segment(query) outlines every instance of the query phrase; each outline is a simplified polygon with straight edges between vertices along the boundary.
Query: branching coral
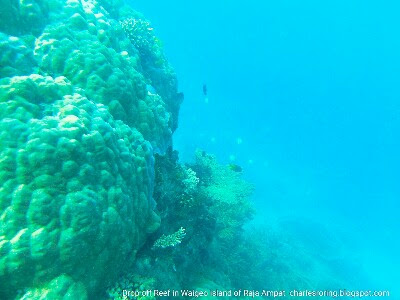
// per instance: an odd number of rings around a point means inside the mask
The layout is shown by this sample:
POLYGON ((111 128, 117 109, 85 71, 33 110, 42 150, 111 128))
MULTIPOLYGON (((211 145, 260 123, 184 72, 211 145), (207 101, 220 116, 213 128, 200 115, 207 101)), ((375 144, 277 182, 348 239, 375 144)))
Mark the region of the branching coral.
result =
POLYGON ((198 175, 202 184, 202 192, 207 198, 211 199, 211 205, 209 209, 211 215, 215 217, 217 224, 219 238, 229 243, 234 241, 239 233, 242 227, 253 215, 253 208, 249 198, 253 191, 254 187, 246 181, 242 179, 241 174, 233 170, 228 166, 219 164, 214 156, 208 154, 203 151, 198 150, 196 153, 196 162, 192 167, 198 175))
POLYGON ((121 20, 120 24, 126 36, 132 45, 136 48, 139 55, 139 61, 147 81, 151 86, 155 88, 156 93, 161 96, 168 109, 171 113, 168 122, 173 131, 177 128, 178 122, 177 118, 180 104, 183 100, 183 93, 177 93, 177 80, 173 69, 169 64, 163 53, 163 48, 160 40, 154 34, 154 30, 150 23, 143 16, 136 12, 132 11, 121 20))
POLYGON ((185 174, 186 174, 186 178, 182 181, 185 187, 185 189, 184 190, 186 194, 192 194, 196 189, 199 182, 199 178, 196 176, 196 172, 194 171, 190 168, 184 168, 185 174))
POLYGON ((131 17, 119 22, 121 25, 130 41, 138 50, 141 56, 142 60, 146 60, 150 58, 156 58, 155 62, 156 66, 161 66, 165 63, 165 59, 162 53, 162 46, 160 41, 153 33, 154 29, 151 25, 150 22, 144 19, 131 17))
POLYGON ((182 241, 185 236, 186 235, 185 230, 182 226, 178 231, 172 234, 168 235, 163 235, 158 239, 156 241, 153 246, 153 249, 157 248, 161 248, 174 247, 182 242, 182 241))
POLYGON ((219 164, 214 157, 200 151, 196 154, 200 157, 192 164, 184 165, 179 163, 177 153, 172 151, 163 156, 156 156, 156 181, 154 197, 157 202, 157 208, 162 220, 160 228, 161 236, 155 243, 149 242, 146 249, 142 251, 139 260, 150 262, 151 266, 145 268, 140 265, 134 270, 140 274, 156 278, 157 284, 169 288, 174 285, 178 289, 184 287, 204 287, 203 282, 212 282, 212 286, 218 285, 227 289, 232 287, 230 275, 239 269, 231 268, 229 258, 235 257, 243 261, 237 252, 237 248, 242 242, 243 231, 242 226, 251 215, 251 205, 249 199, 252 187, 241 178, 239 173, 232 170, 227 166, 219 164), (183 237, 183 229, 171 235, 167 234, 173 231, 177 223, 184 224, 188 234, 185 239, 185 247, 175 247, 183 237), (154 251, 155 249, 170 247, 169 251, 154 251), (228 251, 236 254, 229 256, 228 251))

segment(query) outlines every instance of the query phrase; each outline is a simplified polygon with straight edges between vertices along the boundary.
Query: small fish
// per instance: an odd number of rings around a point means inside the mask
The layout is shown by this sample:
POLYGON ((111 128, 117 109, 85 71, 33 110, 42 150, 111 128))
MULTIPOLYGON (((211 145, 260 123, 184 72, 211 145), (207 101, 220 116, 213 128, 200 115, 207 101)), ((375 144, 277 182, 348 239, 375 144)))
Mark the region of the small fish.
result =
POLYGON ((207 96, 207 85, 205 84, 203 84, 203 95, 206 96, 207 96))
POLYGON ((231 163, 231 164, 228 165, 229 169, 235 172, 242 172, 242 167, 239 166, 239 165, 231 163))

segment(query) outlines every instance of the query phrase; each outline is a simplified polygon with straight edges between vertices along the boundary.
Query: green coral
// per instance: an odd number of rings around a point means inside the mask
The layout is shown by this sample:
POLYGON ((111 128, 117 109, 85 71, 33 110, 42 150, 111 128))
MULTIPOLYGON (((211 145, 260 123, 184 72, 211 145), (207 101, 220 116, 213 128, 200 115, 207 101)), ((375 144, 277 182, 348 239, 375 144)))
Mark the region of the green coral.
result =
POLYGON ((0 53, 2 54, 0 57, 0 78, 6 77, 10 77, 18 75, 24 75, 31 74, 37 65, 37 62, 35 61, 33 53, 29 46, 29 41, 25 41, 24 38, 21 38, 13 36, 12 37, 0 32, 0 53))
POLYGON ((33 75, 1 80, 0 97, 3 117, 0 121, 1 177, 0 200, 1 210, 0 219, 1 253, 0 266, 3 271, 0 275, 2 292, 28 286, 34 281, 44 283, 39 289, 49 289, 49 281, 63 273, 79 278, 90 270, 101 273, 108 264, 122 265, 124 255, 138 249, 149 231, 157 229, 152 225, 157 222, 152 211, 151 193, 153 177, 153 163, 151 147, 138 131, 118 121, 114 121, 104 105, 94 103, 83 96, 63 77, 55 78, 33 75), (109 254, 117 248, 122 257, 118 258, 109 254), (81 264, 83 258, 88 264, 81 264), (44 99, 38 104, 37 99, 44 99))
POLYGON ((12 35, 34 34, 35 35, 39 34, 46 24, 48 20, 49 8, 48 1, 42 0, 23 0, 19 1, 13 0, 2 0, 0 4, 2 8, 0 11, 0 17, 2 21, 0 24, 0 31, 12 35))
MULTIPOLYGON (((277 228, 270 226, 263 228, 250 227, 248 222, 253 214, 251 199, 252 186, 242 178, 242 173, 230 165, 220 164, 215 157, 203 151, 197 151, 194 162, 185 165, 179 162, 177 151, 168 151, 165 156, 156 155, 155 170, 155 184, 154 197, 157 202, 157 210, 162 220, 160 228, 151 236, 140 252, 130 273, 151 278, 158 289, 231 290, 247 288, 251 290, 302 289, 332 289, 336 286, 344 286, 348 282, 353 284, 352 280, 345 280, 345 271, 355 267, 344 263, 338 253, 337 238, 315 229, 315 224, 282 222, 277 228), (176 224, 184 224, 188 233, 181 247, 169 247, 168 251, 153 251, 158 248, 177 244, 177 234, 167 234, 176 228, 176 224), (304 240, 310 240, 309 234, 315 243, 320 243, 314 251, 304 240), (337 264, 341 266, 338 271, 337 264)), ((239 299, 251 299, 251 297, 242 297, 239 299)))
POLYGON ((155 89, 157 94, 161 96, 167 108, 167 111, 171 112, 168 123, 173 132, 177 127, 178 123, 178 118, 179 106, 183 100, 183 93, 177 93, 176 89, 177 83, 176 76, 171 66, 165 58, 160 40, 154 34, 154 30, 149 21, 145 19, 142 15, 132 10, 127 9, 121 16, 120 25, 129 41, 131 46, 135 48, 140 58, 138 62, 142 68, 148 84, 151 84, 155 89))
POLYGON ((162 66, 166 63, 164 55, 163 55, 161 42, 154 34, 154 29, 151 25, 149 21, 142 18, 130 17, 119 22, 133 45, 138 49, 142 59, 147 61, 149 59, 153 61, 155 66, 162 66))
POLYGON ((218 236, 223 240, 230 243, 236 240, 244 224, 252 218, 254 211, 252 204, 249 199, 253 192, 254 186, 242 179, 242 174, 235 171, 228 165, 222 165, 218 163, 215 157, 202 151, 198 150, 195 155, 195 163, 192 167, 201 179, 202 187, 202 192, 207 198, 211 199, 210 211, 215 217, 218 230, 218 236))
MULTIPOLYGON (((136 254, 151 233, 160 226, 160 219, 154 210, 155 204, 153 197, 154 177, 154 151, 165 152, 171 144, 172 131, 176 128, 178 108, 182 98, 177 91, 176 78, 171 68, 164 68, 161 76, 145 72, 141 65, 141 55, 126 36, 118 20, 120 14, 133 16, 133 12, 118 0, 108 5, 110 13, 96 1, 59 0, 43 1, 3 1, 0 16, 5 17, 0 25, 0 49, 2 54, 0 65, 0 299, 14 298, 18 294, 30 299, 37 299, 44 295, 55 298, 91 298, 103 286, 118 277, 123 266, 134 262, 136 254), (158 94, 149 94, 145 87, 151 81, 158 82, 158 94)), ((148 64, 155 65, 158 52, 149 56, 148 64)))
POLYGON ((161 248, 174 247, 179 244, 180 244, 185 236, 186 235, 185 230, 182 226, 179 230, 174 233, 169 235, 164 235, 164 233, 161 237, 156 240, 152 248, 154 249, 157 248, 161 248))
POLYGON ((162 219, 160 228, 153 236, 162 236, 149 242, 144 246, 132 272, 136 274, 150 276, 155 279, 157 288, 173 289, 188 288, 196 289, 203 287, 205 282, 209 282, 208 286, 216 286, 227 289, 234 287, 230 279, 231 273, 237 270, 230 267, 226 255, 227 251, 236 253, 238 246, 242 244, 243 226, 251 215, 251 206, 249 197, 253 187, 241 179, 240 174, 218 163, 214 157, 199 151, 198 155, 204 155, 204 160, 199 159, 193 164, 183 165, 178 162, 177 152, 170 151, 164 156, 156 155, 156 176, 154 196, 157 202, 157 210, 162 219), (158 248, 177 244, 182 237, 179 231, 171 235, 169 232, 173 231, 177 223, 184 224, 187 234, 185 238, 183 247, 170 247, 168 251, 153 251, 158 248), (233 185, 238 185, 234 190, 229 192, 225 199, 222 192, 210 193, 220 185, 226 185, 228 189, 233 185), (234 237, 225 235, 224 231, 237 232, 234 237), (236 205, 243 205, 243 212, 236 214, 233 209, 242 210, 236 205), (223 174, 224 178, 217 178, 223 174))
POLYGON ((190 168, 184 168, 185 176, 186 178, 182 181, 185 187, 184 191, 186 194, 190 194, 194 193, 198 185, 200 180, 199 179, 196 175, 196 172, 194 171, 190 168))

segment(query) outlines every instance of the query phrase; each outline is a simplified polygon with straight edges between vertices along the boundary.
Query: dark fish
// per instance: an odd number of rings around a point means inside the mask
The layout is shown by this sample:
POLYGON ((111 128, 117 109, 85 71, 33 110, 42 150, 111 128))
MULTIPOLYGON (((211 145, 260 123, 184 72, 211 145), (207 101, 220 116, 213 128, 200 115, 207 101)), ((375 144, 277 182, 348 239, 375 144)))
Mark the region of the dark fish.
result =
POLYGON ((238 166, 240 165, 233 164, 229 164, 229 168, 233 171, 236 172, 242 172, 242 167, 238 166))
POLYGON ((203 84, 203 92, 204 96, 207 96, 207 85, 205 84, 203 84))
POLYGON ((183 102, 184 98, 184 93, 182 92, 178 92, 177 95, 178 103, 181 104, 183 102))

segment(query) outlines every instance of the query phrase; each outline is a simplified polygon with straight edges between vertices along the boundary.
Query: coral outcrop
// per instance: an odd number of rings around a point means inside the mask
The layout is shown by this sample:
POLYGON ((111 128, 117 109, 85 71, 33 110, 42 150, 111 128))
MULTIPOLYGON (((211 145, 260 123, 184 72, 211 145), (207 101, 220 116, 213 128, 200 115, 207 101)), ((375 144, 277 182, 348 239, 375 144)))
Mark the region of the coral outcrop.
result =
POLYGON ((128 18, 138 19, 138 14, 119 1, 37 0, 17 1, 1 1, 0 24, 0 299, 12 299, 18 294, 30 299, 38 299, 44 295, 53 299, 80 299, 91 298, 119 273, 127 261, 134 261, 136 253, 148 235, 159 227, 160 218, 154 211, 155 203, 152 197, 154 182, 154 152, 164 153, 171 144, 171 136, 177 125, 177 115, 182 96, 178 93, 175 75, 158 47, 156 54, 145 52, 132 41, 132 36, 127 35, 120 22, 128 18))
POLYGON ((168 235, 162 235, 160 238, 156 240, 152 248, 154 249, 157 248, 161 248, 174 247, 182 242, 182 241, 185 236, 186 235, 185 230, 182 226, 178 231, 172 234, 168 235))

